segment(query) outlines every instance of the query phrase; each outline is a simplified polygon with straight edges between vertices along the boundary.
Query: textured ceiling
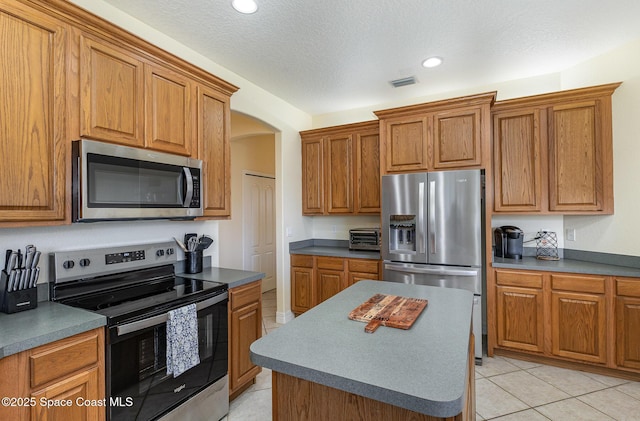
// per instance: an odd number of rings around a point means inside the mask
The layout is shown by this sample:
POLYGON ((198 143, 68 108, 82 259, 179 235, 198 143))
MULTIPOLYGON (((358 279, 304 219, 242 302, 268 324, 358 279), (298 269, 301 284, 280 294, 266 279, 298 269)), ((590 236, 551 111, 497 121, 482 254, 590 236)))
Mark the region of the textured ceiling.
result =
POLYGON ((241 15, 230 7, 231 0, 104 0, 110 4, 162 32, 293 105, 313 115, 378 104, 559 71, 636 39, 640 38, 640 0, 271 0, 257 0, 260 9, 252 15, 241 15), (434 55, 444 57, 444 64, 434 69, 421 68, 421 60, 434 55), (418 84, 397 88, 391 87, 388 81, 415 75, 418 84))

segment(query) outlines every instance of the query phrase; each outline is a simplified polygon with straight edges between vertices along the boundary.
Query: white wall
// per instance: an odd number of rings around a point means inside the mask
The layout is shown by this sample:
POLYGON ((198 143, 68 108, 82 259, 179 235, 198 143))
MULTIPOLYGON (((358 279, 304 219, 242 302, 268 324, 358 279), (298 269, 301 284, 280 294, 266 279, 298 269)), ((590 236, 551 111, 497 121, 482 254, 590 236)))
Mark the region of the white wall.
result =
POLYGON ((230 220, 219 221, 219 236, 226 241, 219 253, 219 266, 237 269, 243 269, 243 237, 244 233, 243 214, 243 176, 246 171, 275 176, 276 171, 275 164, 275 137, 273 133, 262 135, 243 137, 239 139, 231 139, 231 202, 232 216, 230 220))

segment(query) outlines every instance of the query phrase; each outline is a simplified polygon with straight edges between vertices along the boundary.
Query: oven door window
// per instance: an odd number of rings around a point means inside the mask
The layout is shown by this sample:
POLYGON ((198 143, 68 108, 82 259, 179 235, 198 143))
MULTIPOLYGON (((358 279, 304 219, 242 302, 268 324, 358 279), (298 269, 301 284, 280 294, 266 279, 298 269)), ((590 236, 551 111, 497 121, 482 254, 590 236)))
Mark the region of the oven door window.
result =
POLYGON ((108 346, 108 368, 110 374, 108 382, 111 420, 145 420, 154 418, 179 405, 191 396, 223 377, 228 370, 227 300, 198 312, 198 324, 200 364, 188 370, 176 378, 166 374, 166 324, 162 324, 117 338, 108 346))
POLYGON ((88 198, 88 207, 111 208, 158 208, 183 207, 185 184, 183 167, 124 158, 93 154, 87 154, 88 198))

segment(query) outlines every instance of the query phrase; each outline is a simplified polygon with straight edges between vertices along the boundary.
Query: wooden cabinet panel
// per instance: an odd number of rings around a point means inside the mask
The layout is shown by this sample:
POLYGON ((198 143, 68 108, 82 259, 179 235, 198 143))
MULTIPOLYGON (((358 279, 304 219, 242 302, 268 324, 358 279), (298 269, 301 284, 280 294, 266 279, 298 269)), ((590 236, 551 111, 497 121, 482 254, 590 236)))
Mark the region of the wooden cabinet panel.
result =
POLYGON ((44 384, 57 378, 60 378, 86 367, 96 364, 98 362, 100 351, 97 347, 101 346, 98 335, 85 335, 78 337, 74 337, 56 342, 53 346, 42 346, 38 351, 31 354, 29 359, 30 365, 30 383, 32 388, 36 388, 44 384))
POLYGON ((359 214, 369 213, 380 214, 381 210, 380 151, 378 128, 369 131, 356 134, 356 158, 355 181, 356 185, 354 194, 355 196, 355 212, 359 214))
POLYGON ((478 166, 482 163, 481 134, 481 109, 473 106, 473 108, 435 113, 433 118, 434 134, 433 144, 434 154, 433 168, 438 169, 457 168, 478 166))
POLYGON ((320 303, 331 297, 346 288, 346 280, 345 273, 342 271, 323 269, 317 269, 317 275, 318 301, 316 304, 320 303))
POLYGON ((316 257, 316 267, 320 269, 326 269, 330 270, 343 271, 345 267, 345 259, 338 257, 316 257))
POLYGON ((490 106, 494 101, 496 92, 487 93, 373 112, 380 118, 380 136, 382 168, 384 173, 395 173, 462 168, 490 168, 490 106))
POLYGON ((315 284, 314 279, 314 272, 313 268, 299 267, 291 266, 291 287, 292 311, 297 314, 305 312, 315 305, 315 296, 314 289, 315 284))
POLYGON ((494 211, 540 211, 546 207, 546 198, 542 194, 542 163, 545 158, 541 155, 544 149, 542 141, 546 146, 546 132, 541 129, 546 125, 541 120, 545 114, 534 108, 518 111, 496 112, 493 117, 494 163, 494 211))
POLYGON ((105 408, 94 404, 78 405, 77 402, 96 401, 99 395, 98 391, 99 373, 97 368, 94 368, 77 374, 49 386, 30 395, 39 403, 31 408, 31 420, 51 421, 58 420, 95 420, 104 419, 105 408), (68 406, 57 406, 53 405, 48 407, 40 405, 41 400, 54 401, 70 401, 75 404, 68 406))
POLYGON ((396 119, 390 119, 384 122, 384 135, 387 139, 386 143, 386 155, 385 168, 388 173, 421 170, 426 171, 430 166, 429 135, 430 137, 429 124, 430 119, 422 116, 417 117, 396 119))
POLYGON ((551 316, 552 354, 559 356, 596 363, 606 363, 605 313, 605 299, 603 295, 551 291, 551 316))
POLYGON ((636 278, 616 278, 615 282, 616 298, 615 302, 616 354, 616 363, 618 367, 638 371, 640 370, 640 335, 637 333, 640 332, 640 279, 636 278))
POLYGON ((145 146, 162 151, 190 156, 192 149, 195 110, 192 102, 193 96, 193 88, 191 80, 187 77, 162 67, 150 64, 145 66, 145 105, 146 111, 145 146))
POLYGON ((106 415, 105 407, 97 405, 82 405, 77 402, 97 402, 105 399, 105 359, 104 328, 99 328, 85 332, 0 359, 0 396, 26 399, 31 398, 36 405, 23 405, 19 407, 0 406, 0 420, 36 420, 95 421, 104 420, 106 415), (69 400, 72 404, 68 406, 41 406, 41 399, 56 401, 69 400))
POLYGON ((380 279, 380 264, 378 260, 361 259, 357 258, 349 259, 338 257, 303 255, 291 255, 291 301, 292 311, 297 314, 304 312, 341 291, 356 282, 363 279, 372 280, 380 279))
POLYGON ((230 147, 229 140, 230 114, 229 97, 218 92, 211 88, 202 85, 197 87, 197 130, 198 158, 203 160, 203 183, 204 217, 229 217, 231 213, 230 147))
POLYGON ((353 204, 353 170, 352 166, 353 158, 352 148, 353 142, 353 136, 349 134, 347 135, 332 135, 324 137, 324 154, 326 161, 326 175, 325 179, 327 184, 325 188, 326 210, 327 214, 340 213, 352 213, 354 209, 353 204))
POLYGON ((521 287, 541 289, 543 288, 543 274, 538 272, 513 271, 503 270, 496 270, 496 283, 500 285, 521 287))
POLYGON ((81 135, 101 140, 111 141, 137 147, 144 147, 144 68, 143 61, 132 53, 103 41, 99 41, 81 35, 80 43, 81 135))
POLYGON ((1 0, 0 5, 0 61, 2 68, 0 75, 0 96, 2 103, 0 114, 0 154, 3 164, 3 175, 0 179, 0 222, 56 221, 60 223, 65 220, 67 163, 66 111, 66 63, 68 26, 19 2, 1 0))
POLYGON ((365 122, 305 131, 300 133, 302 141, 302 179, 303 215, 313 215, 342 214, 346 215, 361 214, 375 214, 380 212, 380 173, 378 121, 365 122))
POLYGON ((621 297, 617 297, 616 302, 616 362, 618 366, 631 369, 640 370, 640 335, 637 333, 640 332, 640 298, 621 297))
POLYGON ((494 207, 495 212, 532 212, 574 214, 613 214, 613 173, 611 111, 611 96, 620 83, 606 85, 584 88, 497 102, 492 111, 494 120, 494 182, 495 186, 494 207))
POLYGON ((303 214, 324 214, 324 151, 322 137, 316 137, 312 138, 302 138, 302 183, 303 205, 303 214))
POLYGON ((229 289, 230 301, 229 306, 230 315, 229 319, 230 327, 229 393, 232 397, 239 391, 252 382, 261 371, 261 367, 254 364, 250 358, 250 345, 262 336, 261 280, 235 288, 229 289))
POLYGON ((544 349, 544 303, 542 290, 538 289, 497 286, 496 291, 497 301, 496 305, 497 325, 497 344, 501 346, 542 353, 544 349))
POLYGON ((602 173, 601 150, 603 146, 599 137, 597 124, 599 117, 598 105, 594 101, 584 103, 563 105, 553 107, 550 111, 550 131, 549 146, 551 159, 549 163, 550 188, 550 210, 600 210, 602 206, 602 173))

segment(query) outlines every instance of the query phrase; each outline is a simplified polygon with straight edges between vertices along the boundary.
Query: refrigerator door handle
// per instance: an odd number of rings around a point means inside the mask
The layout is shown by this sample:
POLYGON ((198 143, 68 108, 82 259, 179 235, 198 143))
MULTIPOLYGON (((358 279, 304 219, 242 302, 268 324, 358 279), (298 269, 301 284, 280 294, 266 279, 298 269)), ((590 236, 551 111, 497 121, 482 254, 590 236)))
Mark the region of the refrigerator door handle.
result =
POLYGON ((417 237, 416 239, 418 248, 417 252, 421 254, 425 254, 425 246, 424 223, 424 209, 425 183, 420 181, 419 185, 418 210, 417 233, 417 237))
POLYGON ((429 229, 428 227, 430 242, 430 254, 437 254, 436 239, 436 218, 435 211, 436 213, 435 204, 435 197, 436 181, 429 181, 429 213, 428 217, 429 223, 429 229))
POLYGON ((465 269, 448 269, 423 267, 410 266, 391 264, 393 263, 385 263, 384 269, 400 272, 422 274, 436 274, 458 276, 478 276, 478 269, 463 270, 465 269))

